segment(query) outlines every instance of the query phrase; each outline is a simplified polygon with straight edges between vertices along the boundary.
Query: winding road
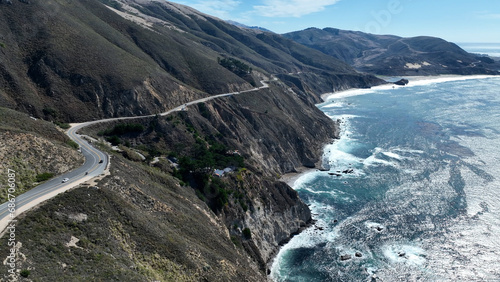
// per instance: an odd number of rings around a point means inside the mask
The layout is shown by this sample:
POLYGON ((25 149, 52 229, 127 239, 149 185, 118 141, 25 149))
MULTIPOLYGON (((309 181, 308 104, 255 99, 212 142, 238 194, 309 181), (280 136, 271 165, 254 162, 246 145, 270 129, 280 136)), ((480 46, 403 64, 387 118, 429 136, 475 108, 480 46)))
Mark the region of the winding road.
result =
MULTIPOLYGON (((84 164, 80 167, 65 174, 54 178, 20 195, 15 198, 15 212, 11 213, 8 206, 9 202, 6 202, 0 205, 0 232, 4 233, 6 228, 11 222, 15 222, 16 217, 26 211, 39 205, 45 201, 54 197, 59 194, 69 190, 103 174, 109 165, 109 158, 107 154, 95 148, 82 136, 77 134, 78 130, 90 125, 98 123, 122 120, 127 120, 151 117, 157 116, 155 115, 142 116, 111 118, 75 124, 71 124, 71 128, 67 130, 66 134, 79 145, 85 160, 84 164), (70 180, 62 182, 66 178, 70 180)), ((261 82, 262 86, 252 89, 234 92, 215 95, 195 100, 159 114, 161 116, 165 116, 177 111, 184 110, 187 106, 219 98, 256 91, 270 87, 263 79, 261 82)), ((277 81, 277 78, 272 79, 277 81)))

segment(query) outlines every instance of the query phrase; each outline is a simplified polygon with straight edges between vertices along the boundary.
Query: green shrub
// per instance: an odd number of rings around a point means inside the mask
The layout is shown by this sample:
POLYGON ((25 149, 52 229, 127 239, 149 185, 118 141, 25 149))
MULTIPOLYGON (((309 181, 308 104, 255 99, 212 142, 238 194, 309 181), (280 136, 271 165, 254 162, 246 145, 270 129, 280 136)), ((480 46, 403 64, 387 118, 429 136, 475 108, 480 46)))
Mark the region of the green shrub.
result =
POLYGON ((110 136, 116 135, 118 136, 130 133, 134 133, 137 134, 143 132, 145 129, 143 125, 135 123, 129 123, 125 124, 119 124, 113 127, 113 128, 98 132, 98 135, 103 136, 103 135, 110 136))
POLYGON ((249 239, 251 239, 251 232, 249 228, 244 228, 242 232, 244 237, 244 238, 249 239))
POLYGON ((1 42, 0 43, 0 47, 5 48, 6 47, 5 43, 1 42))
POLYGON ((248 211, 248 206, 243 200, 239 200, 240 205, 244 211, 244 212, 248 211))
POLYGON ((198 198, 203 201, 205 202, 206 201, 206 197, 203 195, 201 191, 197 190, 195 191, 197 192, 195 192, 198 198))
POLYGON ((68 140, 67 142, 66 140, 66 144, 75 149, 78 149, 79 147, 79 146, 76 142, 72 140, 68 140))
POLYGON ((242 76, 249 74, 252 72, 252 68, 248 65, 244 63, 243 62, 233 58, 224 58, 222 59, 218 58, 218 61, 220 65, 234 73, 241 77, 242 76))
POLYGON ((235 246, 240 247, 241 247, 241 243, 238 237, 234 236, 229 237, 231 238, 231 240, 235 246))
POLYGON ((30 270, 24 269, 25 270, 21 270, 20 275, 25 278, 27 278, 30 274, 30 270))
POLYGON ((198 103, 197 105, 201 115, 207 119, 210 119, 211 115, 208 109, 204 103, 198 103))
POLYGON ((56 125, 63 129, 69 129, 71 126, 67 123, 55 122, 56 125))
POLYGON ((49 107, 45 107, 42 111, 43 111, 44 115, 48 116, 57 117, 57 111, 54 109, 49 107))
POLYGON ((110 137, 107 137, 106 140, 112 144, 114 146, 121 144, 121 140, 118 136, 114 135, 110 137))
POLYGON ((46 172, 44 173, 43 173, 36 175, 36 182, 40 182, 45 181, 53 177, 55 175, 52 173, 46 172))

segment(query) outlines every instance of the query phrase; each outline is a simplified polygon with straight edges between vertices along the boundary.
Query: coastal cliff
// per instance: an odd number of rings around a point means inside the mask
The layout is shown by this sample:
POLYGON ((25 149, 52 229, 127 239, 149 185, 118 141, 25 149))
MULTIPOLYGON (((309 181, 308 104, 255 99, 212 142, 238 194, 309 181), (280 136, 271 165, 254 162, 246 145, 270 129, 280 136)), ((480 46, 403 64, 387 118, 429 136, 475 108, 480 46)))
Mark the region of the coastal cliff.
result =
MULTIPOLYGON (((251 93, 213 100, 206 103, 190 106, 184 111, 170 115, 165 118, 158 117, 134 121, 139 122, 146 129, 140 133, 120 135, 121 144, 131 144, 132 149, 139 150, 150 160, 156 157, 159 161, 152 164, 159 169, 176 177, 211 208, 214 219, 223 223, 233 243, 243 248, 264 274, 268 264, 281 245, 311 222, 310 210, 301 200, 293 189, 278 179, 285 173, 295 172, 302 167, 315 167, 320 158, 323 146, 337 137, 338 131, 337 125, 310 103, 303 100, 299 94, 290 95, 282 83, 277 81, 271 83, 270 88, 251 93), (213 169, 225 169, 214 163, 212 169, 206 169, 201 148, 213 148, 220 145, 225 148, 221 155, 229 157, 226 151, 236 152, 243 162, 221 177, 213 176, 213 169), (193 163, 201 163, 199 168, 193 163)), ((85 130, 89 135, 105 131, 125 123, 100 124, 85 130)), ((223 157, 219 155, 210 156, 216 159, 223 157)))
POLYGON ((252 94, 235 96, 224 101, 215 101, 207 105, 208 114, 201 117, 192 116, 196 127, 206 128, 210 125, 216 130, 215 134, 221 133, 228 147, 237 149, 244 156, 247 167, 246 173, 237 181, 237 185, 243 187, 248 199, 248 210, 229 205, 219 214, 231 232, 238 236, 238 228, 233 228, 236 224, 240 229, 249 228, 252 233, 252 238, 244 244, 246 251, 258 261, 261 268, 273 258, 280 245, 311 222, 311 215, 309 209, 300 199, 297 193, 284 183, 279 181, 279 176, 286 173, 295 172, 302 167, 315 167, 320 158, 323 146, 334 139, 338 133, 337 125, 311 104, 303 102, 298 95, 288 94, 285 87, 271 86, 270 90, 263 90, 252 94))
MULTIPOLYGON (((155 117, 134 120, 134 127, 125 121, 98 124, 81 132, 105 139, 116 128, 135 128, 129 132, 122 131, 119 135, 121 151, 111 151, 105 146, 97 145, 111 154, 111 175, 94 186, 83 186, 65 193, 49 201, 40 208, 21 217, 16 230, 17 249, 20 259, 17 263, 18 269, 29 269, 32 277, 48 280, 67 279, 104 279, 108 281, 120 281, 124 279, 192 281, 265 281, 268 264, 281 245, 311 222, 310 210, 300 199, 295 191, 279 180, 279 176, 303 166, 313 167, 319 159, 323 145, 337 136, 337 125, 299 94, 291 95, 281 82, 272 82, 270 88, 243 95, 217 99, 206 103, 189 106, 186 110, 164 117, 155 117), (236 160, 234 169, 219 178, 206 169, 202 153, 209 153, 212 158, 225 158, 231 162, 236 160), (190 164, 200 162, 202 168, 198 173, 196 165, 183 171, 188 158, 190 164), (134 152, 140 152, 147 160, 132 157, 134 152)), ((0 253, 9 253, 5 244, 0 253)))

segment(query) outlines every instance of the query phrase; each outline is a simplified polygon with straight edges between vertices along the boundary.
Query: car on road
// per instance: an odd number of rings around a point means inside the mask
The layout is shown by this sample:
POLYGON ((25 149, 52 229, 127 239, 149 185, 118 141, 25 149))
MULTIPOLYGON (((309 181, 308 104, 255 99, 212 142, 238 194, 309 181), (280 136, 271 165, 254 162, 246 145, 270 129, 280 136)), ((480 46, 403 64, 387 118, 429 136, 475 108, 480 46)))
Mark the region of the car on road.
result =
POLYGON ((103 163, 103 160, 100 160, 99 163, 103 163))
POLYGON ((62 181, 62 183, 67 183, 65 182, 69 181, 69 178, 64 178, 62 181))

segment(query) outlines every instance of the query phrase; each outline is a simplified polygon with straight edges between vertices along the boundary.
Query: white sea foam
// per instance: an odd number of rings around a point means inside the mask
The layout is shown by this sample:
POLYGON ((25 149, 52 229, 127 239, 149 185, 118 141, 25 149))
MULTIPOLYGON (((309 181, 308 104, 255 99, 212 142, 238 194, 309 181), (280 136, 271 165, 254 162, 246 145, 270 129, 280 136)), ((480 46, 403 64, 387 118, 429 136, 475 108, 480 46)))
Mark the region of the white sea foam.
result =
POLYGON ((293 249, 302 248, 310 248, 314 247, 315 243, 315 238, 312 233, 313 227, 310 228, 301 233, 297 235, 288 243, 281 248, 276 256, 273 260, 271 269, 271 273, 270 275, 273 281, 277 281, 279 277, 281 282, 287 278, 286 269, 282 271, 281 267, 284 267, 284 263, 287 259, 286 253, 293 249))
POLYGON ((407 244, 395 243, 389 245, 385 245, 381 248, 384 255, 386 257, 393 263, 404 263, 412 265, 423 265, 426 261, 425 257, 426 255, 425 250, 417 246, 407 244))
MULTIPOLYGON (((325 167, 330 167, 330 170, 335 171, 342 171, 351 168, 357 164, 358 166, 361 162, 360 158, 357 157, 349 152, 355 144, 355 140, 351 139, 352 134, 349 119, 353 117, 352 115, 343 115, 338 118, 344 120, 343 126, 342 126, 339 140, 337 140, 333 143, 325 146, 324 148, 323 161, 325 167)), ((358 172, 357 176, 359 176, 360 171, 356 171, 358 172)))
POLYGON ((312 172, 305 173, 294 182, 293 187, 295 190, 306 189, 308 184, 309 183, 319 175, 321 173, 318 171, 310 171, 312 172))
POLYGON ((383 225, 379 223, 368 221, 367 221, 364 223, 366 227, 370 230, 376 229, 379 228, 383 229, 387 228, 383 225))
POLYGON ((324 191, 326 190, 315 190, 308 187, 302 188, 310 193, 315 194, 328 194, 334 196, 338 196, 338 191, 334 190, 324 191))
POLYGON ((441 75, 437 76, 412 76, 406 77, 410 82, 405 86, 400 86, 392 84, 386 84, 378 86, 373 87, 369 89, 353 89, 331 93, 326 93, 322 95, 323 99, 327 101, 329 100, 356 96, 363 95, 375 92, 379 90, 384 90, 397 89, 403 87, 408 87, 428 85, 439 83, 476 79, 493 78, 498 78, 498 76, 490 75, 469 75, 465 76, 459 75, 441 75))
POLYGON ((323 106, 323 108, 340 108, 345 106, 345 103, 339 102, 332 102, 330 103, 326 104, 328 105, 323 106))
POLYGON ((329 100, 343 98, 356 96, 363 95, 373 92, 373 89, 352 89, 348 90, 331 93, 326 93, 321 96, 324 97, 324 100, 329 101, 329 100))
POLYGON ((381 153, 391 158, 399 160, 400 160, 404 159, 399 155, 395 153, 389 152, 383 152, 381 153))
MULTIPOLYGON (((390 155, 392 153, 383 152, 383 149, 378 147, 376 149, 375 147, 373 154, 364 160, 363 163, 366 166, 372 166, 383 165, 397 167, 399 166, 395 163, 385 160, 378 158, 377 159, 377 155, 382 154, 388 154, 390 155)), ((395 155, 397 156, 398 155, 394 154, 395 155)))
POLYGON ((376 166, 381 165, 392 166, 397 167, 397 164, 384 160, 376 158, 374 155, 372 155, 363 161, 363 164, 368 167, 369 166, 376 166))
POLYGON ((395 151, 404 153, 419 154, 424 154, 425 152, 421 150, 409 149, 400 148, 396 148, 392 150, 395 151))

